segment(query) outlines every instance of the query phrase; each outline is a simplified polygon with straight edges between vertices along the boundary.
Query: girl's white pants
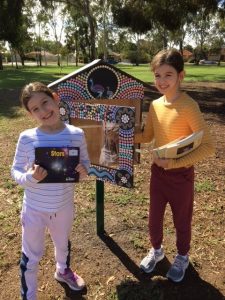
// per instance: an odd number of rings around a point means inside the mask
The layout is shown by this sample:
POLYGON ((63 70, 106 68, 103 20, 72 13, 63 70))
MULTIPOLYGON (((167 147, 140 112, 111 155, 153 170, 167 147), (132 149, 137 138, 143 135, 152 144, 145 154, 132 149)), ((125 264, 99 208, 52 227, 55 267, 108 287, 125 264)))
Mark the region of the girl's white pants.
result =
POLYGON ((44 252, 45 233, 47 228, 54 244, 56 267, 57 271, 63 273, 68 266, 67 261, 70 254, 68 245, 70 232, 72 228, 74 217, 74 204, 70 203, 63 209, 55 213, 50 213, 37 211, 27 206, 24 206, 21 214, 22 228, 22 256, 20 265, 21 269, 21 294, 23 300, 37 300, 37 274, 39 262, 44 252))

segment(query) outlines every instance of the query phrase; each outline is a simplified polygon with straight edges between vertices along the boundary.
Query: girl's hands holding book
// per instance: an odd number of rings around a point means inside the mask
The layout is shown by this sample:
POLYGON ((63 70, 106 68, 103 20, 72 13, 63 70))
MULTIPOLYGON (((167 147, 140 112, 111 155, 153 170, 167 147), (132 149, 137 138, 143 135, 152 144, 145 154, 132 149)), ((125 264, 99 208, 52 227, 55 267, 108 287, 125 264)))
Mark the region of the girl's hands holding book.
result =
POLYGON ((86 177, 88 173, 86 168, 81 164, 78 164, 75 170, 78 172, 79 172, 79 179, 82 180, 86 177))
POLYGON ((47 175, 47 171, 44 168, 39 165, 34 164, 32 168, 30 170, 29 168, 29 173, 31 173, 32 177, 38 181, 40 181, 44 179, 47 175))

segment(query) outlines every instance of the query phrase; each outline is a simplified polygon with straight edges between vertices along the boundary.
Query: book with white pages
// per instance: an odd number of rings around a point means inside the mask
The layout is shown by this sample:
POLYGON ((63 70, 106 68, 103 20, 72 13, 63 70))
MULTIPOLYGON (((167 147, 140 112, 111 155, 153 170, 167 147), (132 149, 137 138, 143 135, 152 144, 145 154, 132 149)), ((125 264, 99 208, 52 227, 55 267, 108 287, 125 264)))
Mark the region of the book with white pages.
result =
POLYGON ((197 131, 199 132, 195 132, 190 135, 186 137, 177 139, 167 144, 157 148, 153 149, 153 154, 157 156, 155 157, 162 158, 179 158, 191 152, 200 146, 202 139, 203 135, 203 131, 197 131))

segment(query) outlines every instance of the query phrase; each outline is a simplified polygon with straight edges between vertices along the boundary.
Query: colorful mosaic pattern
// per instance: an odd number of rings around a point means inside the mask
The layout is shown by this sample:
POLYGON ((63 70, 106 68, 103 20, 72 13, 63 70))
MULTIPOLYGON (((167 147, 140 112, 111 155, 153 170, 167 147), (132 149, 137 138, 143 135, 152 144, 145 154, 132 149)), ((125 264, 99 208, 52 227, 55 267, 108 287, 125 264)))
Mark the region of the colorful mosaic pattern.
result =
MULTIPOLYGON (((76 71, 50 84, 60 97, 60 113, 63 121, 69 123, 71 118, 79 118, 100 121, 108 121, 120 124, 119 131, 119 169, 116 170, 111 168, 94 165, 91 166, 91 173, 101 180, 106 180, 119 185, 127 187, 132 187, 133 183, 133 139, 135 122, 134 121, 134 110, 128 107, 123 107, 98 104, 88 104, 87 101, 92 99, 125 99, 144 100, 144 87, 142 82, 114 67, 100 60, 96 60, 76 71)), ((121 101, 121 106, 123 102, 121 101)))
POLYGON ((144 89, 142 84, 136 80, 122 73, 116 71, 108 65, 101 64, 92 68, 91 70, 82 72, 67 80, 59 83, 57 87, 57 92, 59 96, 62 101, 76 101, 88 99, 144 99, 144 89))
POLYGON ((112 183, 125 187, 129 188, 133 187, 133 141, 134 135, 135 117, 135 113, 134 108, 111 105, 97 104, 90 104, 82 102, 76 102, 74 101, 66 102, 61 101, 60 106, 60 110, 63 114, 65 121, 68 121, 69 117, 73 118, 86 119, 98 121, 102 121, 115 123, 119 125, 119 153, 118 157, 119 163, 119 169, 112 169, 112 168, 94 165, 91 165, 90 171, 89 175, 95 175, 99 179, 105 181, 109 181, 112 183), (68 119, 65 117, 68 116, 68 119))

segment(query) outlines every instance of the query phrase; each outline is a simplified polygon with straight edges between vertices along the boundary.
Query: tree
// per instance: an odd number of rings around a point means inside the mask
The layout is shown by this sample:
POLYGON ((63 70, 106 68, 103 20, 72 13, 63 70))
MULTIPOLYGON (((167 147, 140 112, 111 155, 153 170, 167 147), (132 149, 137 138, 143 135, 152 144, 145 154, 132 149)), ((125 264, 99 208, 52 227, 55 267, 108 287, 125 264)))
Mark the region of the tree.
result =
MULTIPOLYGON (((205 13, 207 14, 218 9, 218 3, 221 1, 215 0, 201 0, 197 1, 193 0, 180 0, 176 1, 172 0, 160 0, 156 1, 146 0, 130 0, 124 1, 116 0, 112 0, 112 9, 114 18, 116 22, 119 26, 129 28, 133 31, 139 33, 146 33, 152 29, 154 24, 156 28, 159 24, 163 28, 166 33, 166 30, 171 31, 180 30, 185 24, 188 13, 189 14, 194 16, 200 8, 205 8, 205 13)), ((164 41, 164 47, 168 46, 166 38, 164 41)))
POLYGON ((6 52, 6 49, 4 43, 1 43, 0 41, 0 65, 3 65, 2 59, 3 61, 3 57, 2 53, 6 52))
POLYGON ((119 0, 112 0, 112 11, 114 19, 116 23, 119 27, 126 28, 130 28, 133 32, 140 33, 145 33, 152 28, 152 18, 149 18, 147 13, 145 9, 147 7, 144 3, 144 1, 134 0, 129 0, 125 2, 123 0, 123 2, 119 0))
POLYGON ((212 29, 210 32, 208 41, 209 53, 212 54, 217 55, 218 57, 218 65, 220 65, 220 61, 225 58, 223 57, 222 56, 221 49, 224 47, 225 43, 225 18, 221 18, 221 16, 222 15, 218 14, 214 17, 212 24, 213 23, 212 29))
POLYGON ((68 4, 67 8, 70 14, 70 16, 67 21, 66 28, 65 26, 66 38, 66 45, 68 49, 72 52, 75 52, 75 56, 76 64, 77 65, 80 58, 82 54, 82 57, 84 62, 88 62, 90 58, 90 51, 89 24, 87 18, 84 16, 83 11, 77 9, 73 6, 68 4))
POLYGON ((108 57, 109 47, 110 36, 112 37, 115 27, 113 23, 113 20, 111 10, 111 1, 109 0, 98 0, 100 1, 95 1, 95 5, 93 5, 93 11, 96 19, 98 31, 99 38, 98 43, 98 54, 102 53, 104 55, 101 55, 106 61, 108 57))
POLYGON ((191 29, 190 28, 191 35, 197 46, 194 53, 195 53, 195 59, 198 65, 198 63, 199 59, 207 59, 207 54, 208 50, 206 46, 212 26, 212 23, 213 15, 208 13, 206 9, 202 7, 202 8, 198 10, 197 15, 193 19, 191 29))
POLYGON ((43 43, 46 39, 49 39, 49 28, 51 28, 53 33, 53 37, 55 42, 54 45, 58 47, 56 53, 58 56, 58 65, 60 65, 60 56, 62 33, 64 26, 64 22, 66 18, 64 14, 63 9, 65 5, 56 5, 57 1, 47 1, 44 7, 42 6, 40 1, 29 0, 25 0, 27 5, 27 14, 32 21, 31 28, 34 33, 34 41, 33 46, 36 53, 36 61, 38 66, 41 66, 43 57, 47 65, 47 60, 45 54, 45 49, 43 43), (61 28, 59 30, 59 19, 62 20, 61 28))
MULTIPOLYGON (((0 40, 8 41, 9 42, 13 44, 18 40, 18 38, 22 24, 23 24, 22 13, 22 8, 24 4, 24 0, 1 0, 0 3, 0 40)), ((4 69, 3 68, 2 61, 0 58, 0 70, 4 69)), ((3 55, 1 54, 0 54, 1 57, 3 55)))
POLYGON ((57 1, 49 1, 49 4, 46 11, 46 14, 45 14, 48 19, 48 22, 53 32, 55 43, 58 47, 57 48, 57 63, 59 67, 61 65, 60 58, 60 52, 62 48, 62 43, 61 45, 62 39, 62 34, 65 27, 66 17, 66 12, 65 5, 57 5, 57 1), (58 19, 61 19, 62 21, 60 25, 60 29, 59 27, 57 31, 58 19))
MULTIPOLYGON (((96 35, 96 22, 95 17, 94 17, 92 8, 94 1, 88 0, 57 0, 54 2, 63 3, 67 3, 68 6, 71 7, 80 12, 82 12, 82 15, 86 17, 89 25, 90 35, 90 59, 92 60, 96 58, 96 49, 95 45, 96 35)), ((51 1, 40 0, 40 1, 44 7, 48 7, 51 1)))
POLYGON ((28 33, 28 29, 31 25, 31 23, 29 17, 28 17, 26 9, 23 9, 23 13, 21 18, 22 22, 19 29, 20 29, 17 36, 13 42, 12 40, 10 44, 13 49, 15 53, 19 54, 21 61, 21 63, 24 67, 25 54, 27 50, 31 46, 29 46, 32 40, 32 34, 30 34, 28 33))
MULTIPOLYGON (((34 50, 35 48, 36 54, 36 62, 38 66, 42 66, 42 48, 43 36, 47 36, 45 35, 47 34, 46 29, 43 33, 42 28, 46 28, 46 27, 48 20, 48 16, 45 9, 34 6, 35 16, 35 22, 34 26, 37 26, 37 31, 35 35, 36 39, 36 44, 34 50)), ((44 58, 46 62, 46 58, 44 56, 44 58)))

